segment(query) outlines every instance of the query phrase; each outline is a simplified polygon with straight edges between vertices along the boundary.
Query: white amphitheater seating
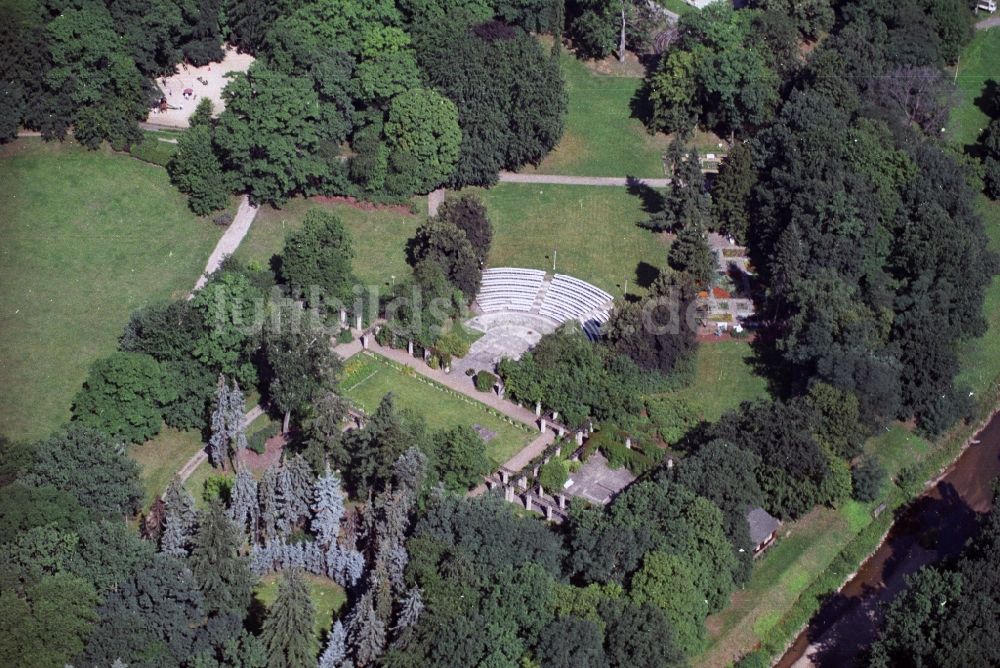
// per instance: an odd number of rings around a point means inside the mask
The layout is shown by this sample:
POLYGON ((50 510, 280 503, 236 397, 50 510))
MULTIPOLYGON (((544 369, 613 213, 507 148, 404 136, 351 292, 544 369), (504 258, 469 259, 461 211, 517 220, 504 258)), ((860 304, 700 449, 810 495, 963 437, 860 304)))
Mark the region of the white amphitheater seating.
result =
POLYGON ((590 284, 570 276, 557 274, 543 291, 545 272, 538 270, 511 268, 496 268, 483 271, 482 284, 476 301, 484 313, 509 311, 532 312, 560 323, 578 319, 589 338, 596 339, 599 335, 600 327, 610 316, 610 310, 613 299, 611 295, 590 284))

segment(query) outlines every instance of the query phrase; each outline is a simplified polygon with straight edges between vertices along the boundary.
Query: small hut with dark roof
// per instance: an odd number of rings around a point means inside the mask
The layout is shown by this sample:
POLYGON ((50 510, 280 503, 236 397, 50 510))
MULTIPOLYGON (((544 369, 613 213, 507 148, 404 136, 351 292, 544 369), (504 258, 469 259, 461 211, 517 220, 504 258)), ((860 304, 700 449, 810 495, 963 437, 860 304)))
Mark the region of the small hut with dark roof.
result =
POLYGON ((780 520, 772 516, 765 510, 761 508, 755 508, 747 511, 747 520, 749 525, 751 541, 754 547, 754 556, 760 553, 772 544, 777 539, 777 532, 781 524, 780 520))

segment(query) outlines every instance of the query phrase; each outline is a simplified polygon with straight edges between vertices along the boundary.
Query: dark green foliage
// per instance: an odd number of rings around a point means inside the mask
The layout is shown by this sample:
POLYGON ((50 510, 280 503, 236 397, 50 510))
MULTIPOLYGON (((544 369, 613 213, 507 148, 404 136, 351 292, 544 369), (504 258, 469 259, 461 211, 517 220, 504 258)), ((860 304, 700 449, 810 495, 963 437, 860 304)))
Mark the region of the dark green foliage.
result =
MULTIPOLYGON (((423 31, 414 39, 417 59, 430 85, 456 103, 462 136, 458 163, 449 183, 453 186, 494 183, 500 169, 515 169, 527 163, 537 163, 558 141, 562 134, 567 100, 557 62, 548 57, 534 38, 520 30, 493 32, 495 38, 483 38, 460 22, 444 19, 423 31)), ((487 36, 490 31, 478 31, 487 36)))
POLYGON ((109 665, 117 658, 128 664, 140 661, 145 665, 164 666, 178 665, 189 656, 196 640, 199 622, 204 618, 203 598, 191 573, 181 560, 161 554, 156 556, 140 571, 123 583, 120 588, 109 596, 98 610, 101 621, 90 638, 83 657, 86 665, 109 665))
POLYGON ((308 211, 304 219, 302 228, 288 234, 282 255, 281 274, 295 292, 301 294, 308 300, 314 300, 318 297, 328 303, 332 309, 348 304, 352 298, 351 290, 356 281, 352 271, 353 248, 351 239, 339 218, 330 212, 316 208, 308 211), (312 294, 313 288, 319 288, 319 295, 312 294))
POLYGON ((804 400, 804 404, 815 414, 814 420, 813 435, 821 445, 837 456, 849 460, 861 453, 867 433, 860 421, 860 406, 856 396, 832 387, 824 383, 816 383, 810 389, 804 400))
POLYGON ((686 150, 680 140, 675 140, 668 149, 665 160, 672 165, 671 181, 665 192, 663 209, 655 213, 646 225, 656 231, 676 231, 691 228, 703 228, 707 226, 712 199, 705 191, 704 177, 701 168, 699 156, 695 149, 686 150))
POLYGON ((479 256, 464 231, 452 223, 439 218, 432 218, 418 229, 415 236, 410 242, 409 251, 414 267, 426 261, 433 262, 440 266, 449 282, 461 291, 469 301, 478 291, 481 280, 481 267, 479 256))
POLYGON ((35 445, 33 463, 21 478, 26 484, 38 486, 50 485, 59 489, 69 490, 82 506, 98 516, 118 517, 129 516, 138 511, 142 497, 138 465, 124 454, 119 446, 102 433, 79 425, 72 425, 35 445))
POLYGON ((477 390, 481 392, 491 392, 497 379, 493 374, 487 371, 481 370, 475 375, 474 382, 477 390))
POLYGON ((264 366, 263 373, 269 399, 274 408, 288 415, 302 416, 308 413, 311 402, 323 392, 333 388, 343 363, 330 346, 330 336, 326 328, 308 313, 303 314, 298 304, 290 302, 281 306, 281 316, 283 320, 277 328, 271 328, 265 332, 263 339, 264 366))
POLYGON ((344 443, 350 466, 343 467, 348 485, 358 496, 364 496, 369 489, 377 491, 391 478, 394 463, 417 439, 417 432, 423 432, 423 423, 397 410, 392 394, 386 394, 363 429, 353 431, 345 436, 344 443))
POLYGON ((438 554, 410 549, 412 557, 426 564, 427 571, 420 571, 427 582, 442 580, 443 574, 438 571, 442 561, 464 563, 487 572, 497 572, 507 568, 517 568, 530 564, 538 565, 553 575, 559 574, 563 551, 559 538, 547 529, 545 525, 531 517, 518 517, 513 506, 495 497, 485 496, 469 500, 447 495, 430 501, 426 512, 417 522, 413 534, 414 538, 439 543, 438 554))
POLYGON ((278 18, 290 15, 293 11, 304 3, 300 0, 225 0, 222 4, 226 27, 230 41, 244 51, 254 54, 263 44, 266 36, 271 27, 278 18))
MULTIPOLYGON (((136 122, 146 116, 147 106, 143 91, 142 77, 118 33, 112 16, 102 4, 86 3, 82 8, 65 8, 44 27, 44 35, 51 67, 34 75, 44 77, 43 94, 57 104, 69 104, 70 108, 60 113, 70 115, 74 128, 74 137, 85 146, 95 148, 106 139, 114 148, 121 150, 142 138, 136 122)), ((64 129, 52 133, 61 137, 64 129)))
POLYGON ((650 99, 653 107, 651 123, 654 128, 668 132, 689 132, 694 121, 728 135, 759 125, 769 120, 778 100, 778 79, 761 50, 753 47, 757 38, 751 26, 752 12, 734 11, 729 3, 716 3, 701 11, 684 14, 679 23, 680 39, 649 79, 650 99))
POLYGON ((746 243, 749 224, 749 202, 750 194, 757 180, 757 176, 752 163, 752 151, 748 144, 740 142, 736 144, 721 164, 718 176, 712 189, 713 217, 717 222, 718 230, 733 237, 740 243, 746 243))
POLYGON ((551 494, 556 494, 561 493, 568 478, 569 472, 567 463, 560 459, 556 458, 551 460, 540 468, 539 475, 539 482, 545 491, 551 494))
POLYGON ((862 502, 871 502, 879 498, 887 478, 887 471, 877 458, 866 458, 852 470, 852 497, 862 502))
POLYGON ((642 369, 657 371, 665 375, 674 372, 679 365, 690 359, 696 348, 697 323, 695 310, 696 286, 690 279, 665 274, 656 280, 645 299, 635 304, 625 304, 614 309, 610 320, 601 330, 608 348, 617 354, 627 357, 642 369))
POLYGON ((21 597, 9 588, 0 594, 0 661, 3 665, 30 668, 44 668, 55 665, 64 665, 80 654, 97 618, 93 610, 99 599, 91 585, 83 579, 67 574, 58 574, 43 578, 28 588, 21 597))
POLYGON ((438 209, 437 217, 441 220, 452 224, 464 232, 470 243, 481 265, 486 261, 491 247, 493 234, 491 225, 485 206, 479 198, 472 194, 464 194, 454 198, 447 198, 438 209))
POLYGON ((714 503, 722 512, 725 532, 738 561, 738 567, 733 576, 738 584, 749 580, 752 567, 752 548, 746 514, 748 510, 764 506, 764 495, 758 480, 758 472, 761 466, 761 459, 752 452, 740 449, 724 441, 716 440, 704 446, 695 454, 683 460, 676 475, 677 482, 714 503))
POLYGON ((834 19, 834 10, 830 0, 755 0, 750 3, 753 7, 782 14, 790 18, 803 38, 815 40, 833 27, 834 19))
POLYGON ((178 139, 177 149, 167 166, 173 184, 182 192, 188 195, 188 204, 192 211, 199 215, 207 215, 213 211, 225 208, 229 202, 230 189, 227 177, 218 158, 214 152, 212 130, 209 125, 195 124, 178 139))
POLYGON ((590 58, 603 58, 609 55, 618 45, 620 22, 618 3, 607 0, 577 0, 571 10, 572 17, 569 27, 569 33, 580 55, 590 58))
POLYGON ((508 394, 516 400, 532 403, 539 401, 548 408, 557 411, 570 427, 581 425, 589 416, 601 421, 624 421, 642 411, 642 404, 639 398, 643 385, 648 379, 634 362, 620 355, 609 354, 608 350, 590 343, 578 326, 568 323, 551 334, 544 335, 533 350, 524 354, 517 362, 507 359, 501 360, 498 370, 508 394))
POLYGON ((593 621, 571 616, 553 621, 545 627, 540 635, 540 639, 535 651, 536 659, 544 666, 554 668, 604 668, 607 664, 603 645, 604 641, 602 629, 593 621))
POLYGON ((680 231, 671 246, 667 256, 668 263, 674 270, 688 274, 696 287, 709 287, 716 274, 716 259, 708 244, 705 231, 700 225, 692 224, 686 224, 680 231))
POLYGON ((266 652, 268 668, 285 668, 312 665, 315 660, 313 629, 314 606, 310 598, 307 586, 301 572, 297 570, 285 570, 282 575, 279 585, 277 598, 270 608, 264 622, 261 638, 266 652))
POLYGON ((113 591, 123 582, 146 565, 152 559, 155 549, 153 544, 140 538, 132 528, 116 520, 103 520, 79 525, 75 528, 78 539, 75 551, 67 560, 66 567, 69 572, 93 584, 98 593, 102 595, 113 591))
POLYGON ((33 449, 31 445, 22 441, 11 441, 4 436, 0 435, 0 487, 8 485, 14 481, 20 473, 30 465, 33 454, 33 449))
POLYGON ((726 600, 733 587, 733 574, 738 564, 724 533, 722 513, 712 503, 680 485, 663 480, 659 482, 639 482, 626 489, 604 510, 580 508, 574 504, 571 510, 569 529, 569 569, 585 582, 623 581, 639 568, 646 553, 653 549, 680 556, 692 567, 691 580, 710 610, 718 609, 726 600))
POLYGON ((208 368, 197 360, 189 358, 185 360, 160 362, 163 373, 163 387, 165 395, 170 398, 160 405, 164 423, 177 429, 203 429, 207 423, 208 406, 213 394, 212 389, 216 377, 208 368))
POLYGON ((676 636, 662 612, 651 604, 636 605, 627 601, 607 600, 599 610, 605 625, 605 650, 610 668, 627 668, 635 666, 656 666, 666 668, 685 665, 684 655, 676 643, 676 636))
POLYGON ((0 487, 0 544, 14 541, 20 533, 36 527, 46 526, 59 531, 71 530, 87 520, 89 514, 73 494, 50 485, 34 486, 15 482, 0 487))
POLYGON ((485 444, 478 434, 470 427, 457 427, 435 434, 432 438, 434 449, 432 460, 437 475, 447 490, 461 493, 482 482, 482 477, 490 471, 492 464, 485 454, 485 444))
POLYGON ((318 177, 322 169, 320 162, 313 157, 318 149, 320 138, 319 124, 320 120, 318 97, 309 80, 284 75, 257 61, 245 74, 235 75, 224 90, 225 109, 220 115, 215 132, 215 142, 220 151, 225 167, 235 173, 240 188, 246 188, 255 202, 282 203, 293 193, 307 186, 310 180, 318 177))
MULTIPOLYGON (((983 132, 980 138, 980 144, 983 155, 983 179, 987 196, 995 200, 1000 199, 1000 118, 994 118, 983 132)), ((1000 114, 1000 104, 997 109, 1000 114)))
POLYGON ((788 518, 799 517, 817 504, 839 501, 825 496, 823 484, 830 472, 829 458, 811 433, 813 415, 801 405, 769 401, 761 401, 754 403, 744 403, 737 412, 727 414, 709 430, 711 435, 755 454, 762 462, 757 472, 758 482, 764 493, 765 505, 769 512, 788 518))
POLYGON ((225 266, 213 275, 206 286, 195 294, 189 303, 205 324, 201 334, 194 343, 193 356, 214 371, 236 380, 242 388, 252 386, 257 381, 257 371, 250 358, 254 352, 250 329, 254 317, 259 315, 259 302, 263 301, 266 292, 253 281, 248 273, 231 270, 225 266))
POLYGON ((240 554, 244 538, 242 532, 230 521, 221 502, 216 501, 202 514, 191 552, 187 562, 205 598, 205 610, 210 615, 230 615, 241 621, 246 612, 249 602, 253 583, 246 558, 240 554))
POLYGON ((391 192, 403 194, 428 192, 447 180, 453 173, 458 156, 462 134, 458 124, 458 113, 454 103, 433 90, 414 88, 395 96, 390 104, 384 128, 388 147, 399 165, 402 159, 412 163, 412 168, 405 171, 397 168, 388 185, 391 192))
POLYGON ((163 371, 157 361, 148 354, 117 352, 94 363, 82 390, 76 396, 73 406, 74 420, 83 425, 101 430, 115 438, 137 443, 144 442, 159 432, 162 420, 160 405, 170 398, 163 389, 163 371))

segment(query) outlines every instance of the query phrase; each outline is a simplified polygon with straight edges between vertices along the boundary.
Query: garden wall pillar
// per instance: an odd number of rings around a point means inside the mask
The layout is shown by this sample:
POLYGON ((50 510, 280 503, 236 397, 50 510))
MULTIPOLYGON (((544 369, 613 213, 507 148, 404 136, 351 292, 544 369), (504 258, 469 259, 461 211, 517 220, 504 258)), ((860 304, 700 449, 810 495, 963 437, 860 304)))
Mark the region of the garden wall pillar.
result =
POLYGON ((502 468, 499 472, 501 481, 506 486, 509 482, 509 472, 502 468))
POLYGON ((545 514, 546 520, 551 521, 553 520, 552 507, 547 505, 545 507, 545 514))
POLYGON ((521 476, 518 481, 518 484, 520 488, 526 490, 528 486, 527 480, 527 476, 521 476))
POLYGON ((526 494, 524 498, 525 508, 528 512, 532 510, 532 502, 530 494, 526 494))
POLYGON ((559 416, 559 412, 557 411, 553 411, 553 415, 552 417, 553 421, 558 421, 559 416))
POLYGON ((558 427, 558 434, 559 438, 565 437, 566 431, 562 426, 558 427))
POLYGON ((347 317, 345 309, 341 308, 339 312, 340 323, 342 327, 346 326, 347 322, 347 317))
POLYGON ((412 357, 414 354, 414 345, 412 340, 408 340, 408 354, 412 357))
POLYGON ((504 489, 505 493, 505 500, 510 503, 513 503, 515 500, 515 493, 514 488, 510 486, 506 486, 504 489))
POLYGON ((554 451, 554 455, 558 457, 561 453, 561 445, 557 445, 554 451))
POLYGON ((540 402, 536 402, 535 411, 535 413, 536 417, 540 417, 542 408, 540 402))
POLYGON ((361 341, 363 349, 367 350, 369 344, 368 339, 368 335, 364 333, 361 337, 361 341))

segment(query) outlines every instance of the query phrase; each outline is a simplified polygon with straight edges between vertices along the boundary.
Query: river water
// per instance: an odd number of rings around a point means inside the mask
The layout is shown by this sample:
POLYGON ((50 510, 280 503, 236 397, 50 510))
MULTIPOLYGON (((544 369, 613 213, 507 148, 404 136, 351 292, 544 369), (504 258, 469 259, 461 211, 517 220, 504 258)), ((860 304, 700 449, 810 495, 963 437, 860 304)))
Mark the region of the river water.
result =
POLYGON ((882 618, 882 607, 904 588, 904 577, 925 565, 958 553, 974 531, 977 514, 989 511, 992 499, 992 480, 1000 474, 1000 414, 996 414, 975 438, 979 443, 968 447, 936 485, 906 509, 893 525, 885 542, 840 591, 829 598, 777 664, 781 668, 806 668, 810 666, 829 668, 857 665, 876 637, 882 618))

